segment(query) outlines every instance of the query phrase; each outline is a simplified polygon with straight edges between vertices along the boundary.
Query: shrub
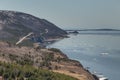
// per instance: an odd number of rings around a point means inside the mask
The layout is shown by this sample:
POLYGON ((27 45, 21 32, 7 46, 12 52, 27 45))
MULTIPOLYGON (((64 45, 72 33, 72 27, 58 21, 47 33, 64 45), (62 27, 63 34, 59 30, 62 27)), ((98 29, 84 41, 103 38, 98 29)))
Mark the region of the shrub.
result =
POLYGON ((26 64, 22 66, 18 64, 13 63, 15 64, 10 63, 12 64, 8 63, 4 63, 0 62, 1 66, 0 64, 0 73, 3 77, 5 80, 15 80, 16 77, 17 79, 18 80, 26 80, 24 79, 29 80, 78 80, 72 77, 68 76, 67 76, 63 74, 55 73, 47 70, 39 69, 36 68, 32 66, 28 65, 26 65, 26 64))
POLYGON ((56 48, 52 48, 48 49, 48 50, 56 52, 60 52, 60 53, 62 52, 58 49, 56 48))

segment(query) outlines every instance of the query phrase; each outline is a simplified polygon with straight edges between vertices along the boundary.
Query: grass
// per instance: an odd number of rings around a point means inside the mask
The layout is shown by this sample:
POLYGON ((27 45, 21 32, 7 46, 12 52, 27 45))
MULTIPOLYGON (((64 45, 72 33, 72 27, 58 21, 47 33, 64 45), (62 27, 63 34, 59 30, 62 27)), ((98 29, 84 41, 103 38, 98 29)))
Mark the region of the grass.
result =
POLYGON ((32 66, 28 65, 24 65, 22 66, 18 64, 14 63, 6 63, 0 62, 0 77, 1 75, 4 79, 11 80, 17 79, 18 80, 26 80, 24 79, 29 80, 78 80, 72 77, 68 76, 67 76, 63 74, 55 73, 47 70, 39 69, 38 67, 38 69, 32 66))

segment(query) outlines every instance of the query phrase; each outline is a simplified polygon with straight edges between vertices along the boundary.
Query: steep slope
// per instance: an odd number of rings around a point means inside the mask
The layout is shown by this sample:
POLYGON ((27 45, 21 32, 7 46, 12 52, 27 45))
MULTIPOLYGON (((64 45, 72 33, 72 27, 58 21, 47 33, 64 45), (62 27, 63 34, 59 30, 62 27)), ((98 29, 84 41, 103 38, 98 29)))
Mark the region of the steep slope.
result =
POLYGON ((53 49, 37 49, 37 50, 33 48, 27 47, 22 47, 20 48, 16 46, 12 46, 9 44, 4 42, 0 42, 0 61, 8 63, 8 62, 11 63, 16 63, 20 65, 29 65, 34 66, 38 68, 50 70, 51 71, 60 73, 68 75, 76 78, 80 80, 96 80, 98 79, 94 79, 93 75, 83 68, 83 67, 78 61, 72 60, 71 60, 59 50, 57 49, 51 48, 53 49))
POLYGON ((44 29, 48 29, 50 31, 44 36, 47 38, 53 38, 62 37, 66 35, 66 32, 63 30, 57 27, 57 26, 50 22, 44 19, 41 19, 36 17, 29 14, 24 13, 20 12, 10 11, 6 11, 0 10, 0 38, 7 38, 16 37, 20 37, 25 35, 29 33, 29 32, 33 32, 37 34, 35 35, 39 35, 38 36, 46 30, 44 29))

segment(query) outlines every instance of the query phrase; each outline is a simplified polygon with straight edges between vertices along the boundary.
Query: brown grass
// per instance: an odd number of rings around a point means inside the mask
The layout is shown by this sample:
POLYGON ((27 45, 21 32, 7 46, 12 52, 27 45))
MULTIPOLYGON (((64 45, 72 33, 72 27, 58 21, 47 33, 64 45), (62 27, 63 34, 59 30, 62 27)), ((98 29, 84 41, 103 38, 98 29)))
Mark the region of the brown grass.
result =
POLYGON ((87 80, 86 75, 74 73, 68 72, 70 71, 60 70, 53 70, 53 72, 55 72, 67 75, 78 79, 79 80, 87 80))

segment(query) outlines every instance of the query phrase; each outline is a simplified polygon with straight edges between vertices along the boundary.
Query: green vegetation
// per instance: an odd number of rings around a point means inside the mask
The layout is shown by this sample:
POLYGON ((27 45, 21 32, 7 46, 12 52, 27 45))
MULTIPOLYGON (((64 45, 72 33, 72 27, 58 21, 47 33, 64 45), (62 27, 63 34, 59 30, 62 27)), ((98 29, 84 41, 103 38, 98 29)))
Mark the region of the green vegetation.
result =
POLYGON ((11 45, 15 45, 15 43, 19 40, 17 38, 13 37, 11 38, 4 38, 0 39, 1 42, 6 42, 11 45))
POLYGON ((4 31, 6 31, 12 34, 14 34, 15 37, 20 37, 21 35, 25 35, 33 30, 29 29, 31 28, 28 28, 22 24, 20 23, 11 23, 13 24, 9 24, 11 28, 7 27, 4 27, 4 31), (14 27, 15 26, 17 27, 14 27))
MULTIPOLYGON (((16 42, 20 39, 13 37, 11 38, 4 38, 0 39, 0 41, 5 42, 6 42, 10 45, 13 46, 11 45, 15 46, 16 42)), ((33 46, 33 42, 30 40, 24 40, 23 42, 17 45, 17 46, 21 47, 22 46, 26 46, 30 47, 33 46)))
POLYGON ((32 47, 33 46, 33 42, 32 41, 28 39, 29 40, 24 40, 22 43, 18 44, 19 47, 24 46, 32 47))
POLYGON ((61 51, 59 49, 55 48, 51 48, 48 50, 56 52, 60 52, 61 54, 61 51))
POLYGON ((9 56, 10 60, 14 61, 19 64, 22 65, 33 65, 34 62, 33 61, 31 58, 31 56, 27 55, 27 54, 23 56, 25 57, 18 57, 17 55, 9 54, 9 56))
POLYGON ((22 66, 18 64, 14 63, 6 63, 0 62, 0 77, 1 75, 4 79, 9 80, 78 80, 69 76, 67 76, 63 74, 55 73, 47 70, 39 69, 36 68, 32 66, 28 65, 22 65, 22 66))
MULTIPOLYGON (((10 43, 14 45, 15 45, 15 44, 19 39, 19 38, 24 36, 33 31, 31 30, 33 29, 28 28, 22 24, 20 23, 13 23, 8 25, 10 25, 10 27, 4 27, 3 31, 9 32, 8 33, 13 35, 13 37, 9 37, 8 35, 8 38, 2 38, 0 39, 1 41, 5 41, 10 43), (15 26, 17 27, 14 27, 15 26)), ((17 45, 19 46, 33 46, 32 41, 28 40, 23 41, 21 44, 17 45)))
POLYGON ((46 54, 44 58, 44 61, 43 61, 41 66, 46 66, 47 67, 51 65, 50 61, 52 61, 54 59, 52 54, 46 54))

